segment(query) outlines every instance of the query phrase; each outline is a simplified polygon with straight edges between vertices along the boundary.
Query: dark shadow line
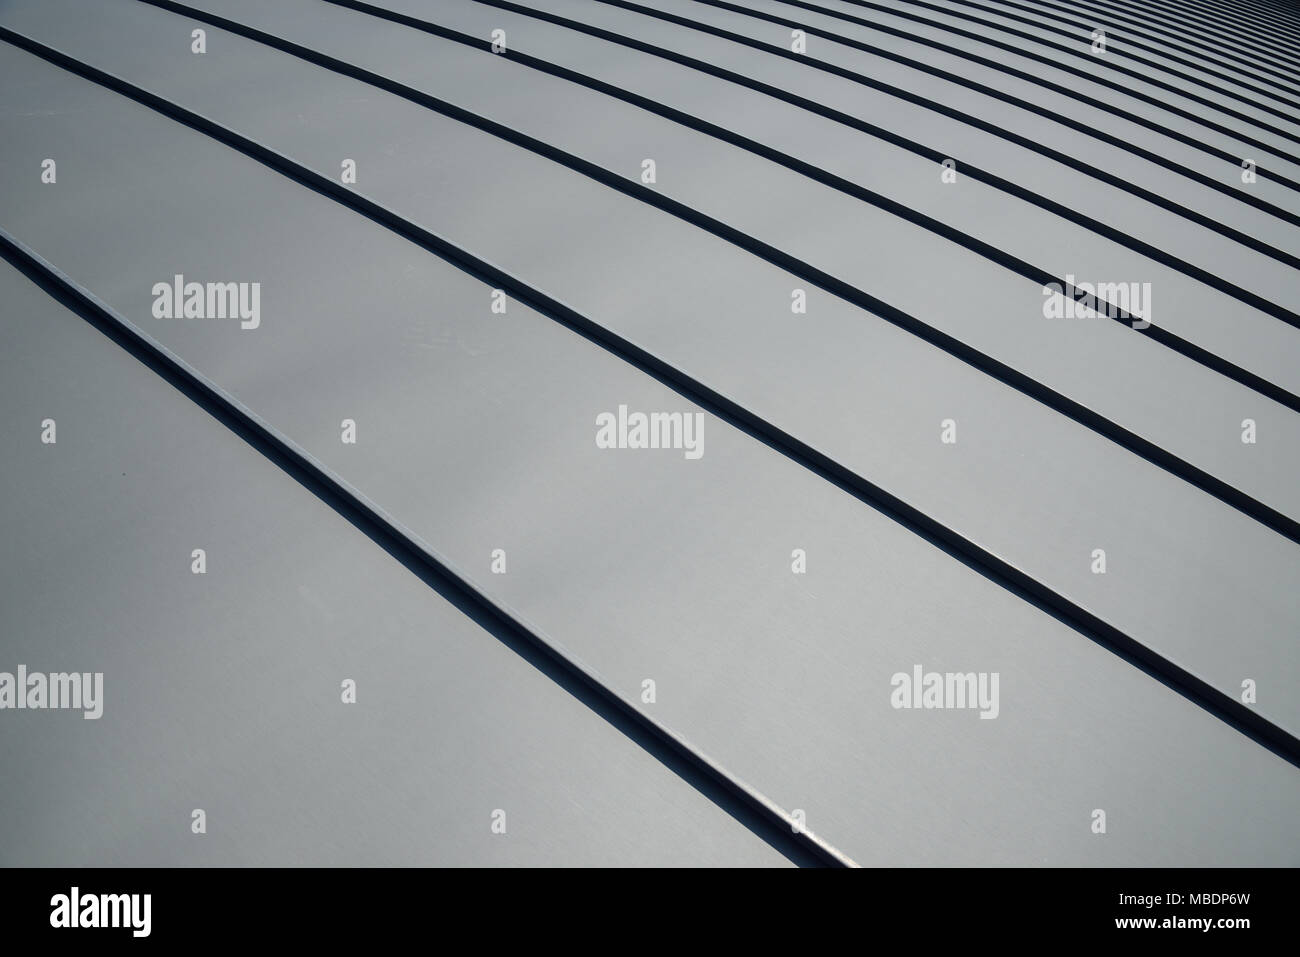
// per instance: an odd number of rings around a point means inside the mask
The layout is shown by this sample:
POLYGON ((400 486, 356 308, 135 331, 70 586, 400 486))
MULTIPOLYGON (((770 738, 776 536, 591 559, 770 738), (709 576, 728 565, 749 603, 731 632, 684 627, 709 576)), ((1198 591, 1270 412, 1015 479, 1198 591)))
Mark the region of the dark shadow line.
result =
POLYGON ((118 318, 82 293, 75 285, 0 233, 0 255, 56 300, 88 322, 292 478, 475 623, 606 722, 787 859, 801 867, 842 866, 846 863, 800 834, 738 784, 586 672, 401 533, 343 488, 340 484, 118 318))
MULTIPOLYGON (((493 287, 509 290, 515 299, 603 348, 705 410, 829 482, 963 563, 966 567, 1052 615, 1063 624, 1135 666, 1290 763, 1300 768, 1300 739, 1027 574, 895 496, 660 359, 514 277, 449 242, 413 225, 385 208, 239 134, 112 75, 0 26, 0 38, 68 71, 114 91, 210 137, 387 228, 493 287)), ((619 707, 657 732, 673 739, 653 721, 596 683, 619 707)), ((753 803, 758 798, 705 762, 727 784, 753 803)), ((348 492, 303 458, 302 463, 347 496, 348 492)), ((506 615, 487 599, 479 596, 488 607, 506 615)), ((204 389, 220 400, 219 394, 205 384, 204 389)), ((780 816, 758 803, 784 825, 780 816)), ((812 836, 799 834, 815 847, 812 836)))

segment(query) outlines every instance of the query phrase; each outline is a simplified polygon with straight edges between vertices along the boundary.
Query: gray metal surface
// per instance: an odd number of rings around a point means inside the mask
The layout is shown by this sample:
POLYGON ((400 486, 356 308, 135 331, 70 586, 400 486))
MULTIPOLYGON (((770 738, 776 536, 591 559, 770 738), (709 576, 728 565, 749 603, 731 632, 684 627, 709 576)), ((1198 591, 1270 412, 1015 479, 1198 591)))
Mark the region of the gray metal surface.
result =
POLYGON ((5 408, 0 496, 24 508, 4 510, 0 574, 0 670, 103 672, 103 713, 92 721, 75 712, 5 712, 0 721, 0 866, 271 865, 781 865, 783 857, 519 653, 113 342, 0 261, 0 403, 5 408), (51 416, 57 425, 55 445, 40 442, 40 422, 51 416), (207 573, 191 573, 193 548, 206 550, 207 573), (207 833, 190 832, 195 807, 207 814, 207 833), (342 703, 342 680, 356 681, 356 704, 342 703), (496 810, 506 811, 504 834, 491 830, 496 810))
MULTIPOLYGON (((816 0, 814 5, 831 13, 822 13, 772 0, 748 0, 745 8, 861 39, 886 49, 906 50, 909 57, 959 70, 964 77, 999 86, 997 70, 847 21, 836 14, 852 16, 941 43, 956 50, 995 59, 1000 66, 1020 70, 1042 80, 1064 85, 1080 94, 1109 101, 1116 92, 1111 84, 1121 84, 1125 90, 1199 116, 1247 135, 1256 135, 1252 122, 1268 125, 1295 136, 1299 131, 1294 117, 1281 117, 1261 108, 1241 90, 1224 89, 1221 82, 1201 75, 1200 82, 1182 82, 1174 92, 1171 72, 1185 73, 1182 67, 1169 61, 1157 70, 1125 54, 1121 46, 1111 47, 1108 31, 1106 53, 1094 53, 1090 31, 1078 31, 1064 40, 1041 28, 1019 24, 1002 24, 1039 39, 1038 44, 971 20, 968 15, 987 22, 989 15, 953 6, 952 13, 923 9, 900 9, 907 17, 889 14, 836 0, 816 0), (989 46, 987 40, 1019 47, 1019 53, 989 46), (1045 64, 1039 57, 1053 57, 1055 65, 1045 64), (975 35, 976 39, 953 32, 957 29, 975 35)), ((1171 119, 1154 104, 1130 96, 1123 102, 1127 110, 1163 123, 1171 119)), ((1257 133, 1281 154, 1295 155, 1297 143, 1262 129, 1257 133)), ((1007 78, 1024 96, 1035 97, 1033 85, 1007 78)))
POLYGON ((56 195, 12 194, 1 218, 31 245, 371 502, 379 502, 397 524, 634 701, 646 677, 657 681, 659 719, 782 808, 806 810, 809 827, 862 863, 1295 863, 1290 828, 1300 792, 1295 769, 1140 671, 750 437, 709 418, 704 458, 691 462, 677 452, 618 453, 594 447, 593 417, 606 408, 685 410, 680 397, 517 303, 504 317, 489 313, 489 288, 340 206, 156 114, 9 47, 1 58, 6 90, 22 89, 22 111, 5 110, 5 142, 61 152, 72 160, 56 195), (263 277, 263 320, 259 329, 151 320, 149 286, 179 269, 196 276, 263 277), (900 712, 889 705, 890 676, 915 665, 1001 673, 1004 687, 999 719, 985 722, 971 711, 900 712), (1108 837, 1091 834, 1089 814, 1107 806, 1123 808, 1108 837), (790 552, 804 547, 812 564, 805 578, 790 575, 790 552), (345 415, 358 421, 358 444, 341 445, 337 424, 345 415), (508 575, 488 571, 495 546, 509 553, 508 575), (72 229, 58 210, 90 217, 95 229, 72 229))
MULTIPOLYGON (((1157 89, 1127 76, 1123 85, 1101 85, 1114 56, 1084 77, 1028 58, 947 33, 935 33, 956 49, 981 53, 1002 67, 1016 67, 1042 81, 1052 81, 1073 91, 1078 98, 1072 104, 1066 96, 1046 90, 1038 83, 1023 81, 960 58, 939 59, 933 51, 917 61, 950 67, 963 80, 984 81, 982 85, 1040 105, 1049 104, 1054 110, 1099 129, 1111 129, 1127 139, 1159 141, 1161 134, 1146 124, 1152 123, 1170 133, 1190 136, 1192 143, 1181 141, 1186 149, 1204 152, 1207 146, 1241 156, 1259 153, 1258 162, 1293 180, 1299 171, 1294 129, 1287 120, 1263 114, 1256 121, 1231 115, 1208 104, 1195 102, 1184 94, 1157 89), (1099 108, 1080 102, 1084 95, 1103 105, 1099 108), (1277 125, 1280 131, 1273 133, 1266 125, 1277 125)), ((853 66, 901 80, 903 88, 937 95, 939 102, 949 102, 958 84, 903 65, 890 65, 868 54, 822 38, 812 58, 853 66)), ((689 14, 692 20, 784 45, 789 27, 689 0, 657 0, 644 6, 689 14)), ((869 29, 803 10, 797 19, 810 27, 829 28, 838 37, 861 39, 872 35, 869 29)), ((979 109, 976 115, 999 118, 1015 111, 1006 104, 996 107, 989 103, 979 109)), ((783 8, 765 7, 761 1, 744 6, 770 13, 783 8)), ((898 50, 903 41, 893 38, 881 48, 898 50)), ((1062 67, 1072 58, 1060 52, 1053 57, 1062 67)), ((1234 164, 1221 164, 1220 173, 1231 177, 1234 164)), ((1078 39, 1077 46, 1090 53, 1090 40, 1078 39)), ((925 31, 913 23, 912 35, 925 35, 925 31)), ((1032 45, 1020 42, 1023 51, 1032 45)))
MULTIPOLYGON (((944 135, 951 122, 933 111, 920 110, 893 97, 809 67, 807 62, 827 62, 861 72, 864 63, 872 63, 871 75, 903 81, 901 87, 937 103, 995 121, 1001 129, 1019 131, 1039 140, 1059 136, 1069 151, 1089 148, 1086 137, 1071 134, 999 101, 932 76, 904 71, 900 65, 868 60, 862 54, 824 41, 811 48, 806 62, 780 58, 761 50, 605 3, 558 0, 554 3, 519 2, 518 6, 558 13, 584 22, 601 25, 625 35, 642 37, 713 60, 748 64, 745 73, 797 89, 821 90, 848 106, 848 112, 870 114, 893 129, 904 130, 940 148, 947 148, 973 162, 982 155, 1015 157, 1016 151, 996 135, 976 134, 968 125, 944 135), (907 115, 906 125, 891 121, 907 115)), ((637 4, 652 10, 666 10, 694 22, 706 23, 784 51, 789 49, 789 31, 772 23, 765 27, 752 19, 683 0, 662 0, 658 3, 637 4)), ((1181 161, 1198 154, 1210 158, 1201 149, 1120 120, 1113 115, 1097 110, 1079 112, 1077 105, 1069 110, 1087 123, 1158 151, 1168 150, 1181 161)), ((1171 131, 1204 133, 1212 145, 1235 152, 1246 147, 1240 141, 1178 122, 1176 117, 1162 116, 1162 124, 1171 131)), ((1048 183, 1063 184, 1054 171, 1034 170, 1013 160, 1007 168, 1009 174, 1037 174, 1048 183)), ((1275 186, 1259 193, 1295 211, 1295 194, 1275 186)), ((435 6, 416 0, 385 0, 384 6, 398 4, 433 15, 435 6)), ((1267 159, 1294 180, 1296 165, 1270 154, 1267 159)), ((1232 167, 1218 162, 1205 168, 1226 178, 1236 175, 1232 167)), ((1108 99, 1116 105, 1128 102, 1119 94, 1108 90, 1108 99)), ((1126 166, 1106 166, 1102 169, 1125 170, 1126 166)), ((1104 196, 1095 181, 1090 187, 1104 196)))
POLYGON ((1105 23, 1109 43, 1133 58, 1131 69, 1153 70, 1152 77, 1162 77, 1161 69, 1182 70, 1199 81, 1212 82, 1230 89, 1274 86, 1279 93, 1296 85, 1268 65, 1274 50, 1273 38, 1253 33, 1254 27, 1243 18, 1218 24, 1224 38, 1237 41, 1232 48, 1211 43, 1212 35, 1199 34, 1197 21, 1204 8, 1186 7, 1178 24, 1161 23, 1157 8, 1147 7, 1157 18, 1146 21, 1131 8, 1100 3, 1089 12, 1067 3, 1045 4, 972 0, 959 0, 937 10, 928 0, 887 0, 878 6, 899 13, 940 15, 937 19, 977 23, 980 33, 1015 30, 1058 45, 1091 33, 1089 22, 1105 23), (1236 71, 1236 76, 1225 75, 1226 71, 1236 71))
MULTIPOLYGON (((958 0, 941 9, 927 0, 878 3, 871 10, 949 24, 994 39, 1036 37, 1043 46, 1080 46, 1074 64, 1087 63, 1106 74, 1117 65, 1112 60, 1091 59, 1091 43, 1083 44, 1097 27, 1106 29, 1107 50, 1121 54, 1118 64, 1156 79, 1169 80, 1176 76, 1188 82, 1193 90, 1217 89, 1223 95, 1240 96, 1254 90, 1273 103, 1284 102, 1288 95, 1300 94, 1284 76, 1247 57, 1251 50, 1217 48, 1198 36, 1184 37, 1169 31, 1155 30, 1100 9, 1085 16, 1065 5, 1048 7, 1025 4, 958 0)), ((1117 70, 1112 78, 1128 75, 1117 70)), ((826 4, 842 10, 839 4, 826 4)))
MULTIPOLYGON (((987 548, 1236 699, 1243 681, 1265 673, 1282 688, 1300 683, 1292 630, 1300 614, 1300 547, 1130 453, 847 303, 817 293, 807 319, 788 315, 790 275, 715 237, 507 143, 239 37, 213 32, 226 48, 197 80, 183 45, 173 57, 152 56, 190 83, 153 82, 168 97, 332 176, 339 156, 354 156, 368 177, 357 188, 606 323, 987 548), (940 423, 951 415, 961 431, 956 446, 940 442, 940 423), (564 258, 543 254, 557 231, 568 239, 564 258), (1104 576, 1091 570, 1094 549, 1104 548, 1110 568, 1104 576), (332 105, 327 118, 312 123, 308 110, 322 99, 332 105), (263 108, 266 87, 278 90, 273 111, 263 108), (658 281, 665 267, 674 273, 671 287, 658 281), (828 356, 826 340, 842 347, 828 356), (509 215, 509 235, 498 226, 509 215)), ((1213 373, 1159 363, 1168 352, 1146 341, 1145 370, 1157 369, 1168 400, 1158 436, 1178 449, 1218 416, 1219 426, 1220 461, 1293 499, 1300 419, 1280 408, 1269 422, 1293 433, 1269 440, 1261 469, 1257 447, 1241 445, 1239 422, 1259 401, 1226 393, 1213 373), (1192 411, 1203 390, 1219 400, 1192 411)), ((99 243, 63 227, 36 248, 92 289, 125 267, 110 264, 99 243)), ((226 347, 197 339, 192 326, 150 322, 147 330, 201 369, 226 347)), ((424 504, 408 492, 384 494, 359 481, 361 491, 428 541, 438 542, 413 520, 424 504)), ((1300 698, 1270 694, 1257 711, 1290 732, 1300 731, 1300 698)), ((147 315, 141 298, 159 277, 138 276, 129 296, 105 296, 128 316, 147 315)), ((157 194, 171 157, 131 162, 146 178, 135 195, 157 194)), ((136 246, 176 255, 211 236, 180 237, 161 232, 136 246)), ((1123 394, 1124 381, 1095 358, 1086 369, 1102 393, 1123 394)), ((877 289, 914 261, 905 257, 871 273, 863 283, 877 289)), ((99 28, 70 53, 103 65, 99 28)), ((4 212, 26 235, 36 208, 20 201, 4 212)), ((135 7, 177 33, 184 21, 145 7, 135 7)), ((159 50, 164 38, 134 23, 131 32, 159 50)), ((923 292, 929 259, 921 259, 909 288, 923 292)), ((1126 336, 1114 323, 1098 323, 1098 339, 1126 336)), ((833 234, 816 251, 823 259, 845 240, 833 234)), ((61 202, 73 202, 88 182, 60 190, 61 202)), ((804 220, 795 209, 778 220, 787 228, 804 220)), ((417 475, 434 463, 408 458, 417 475)), ((987 270, 969 278, 994 288, 987 270)), ((284 429, 299 444, 308 445, 296 428, 284 429)))
MULTIPOLYGON (((1234 49, 1227 51, 1209 45, 1215 56, 1230 63, 1244 65, 1254 75, 1265 77, 1283 87, 1295 88, 1296 80, 1280 72, 1278 67, 1300 59, 1300 50, 1277 31, 1277 26, 1292 27, 1296 21, 1276 17, 1277 11, 1252 10, 1249 18, 1234 15, 1234 10, 1186 7, 1176 11, 1154 7, 1141 8, 1130 4, 1105 4, 1090 15, 1102 14, 1110 22, 1143 37, 1148 42, 1169 43, 1182 51, 1207 49, 1206 38, 1218 35, 1233 41, 1234 49)), ((1077 18, 1086 11, 1077 3, 1057 3, 1047 7, 1041 4, 1032 4, 1029 11, 1035 14, 1048 9, 1057 14, 1077 18)))
MULTIPOLYGON (((1055 163, 1043 163, 1000 138, 900 104, 869 90, 704 35, 692 36, 642 17, 618 22, 618 30, 769 81, 865 119, 890 126, 958 159, 960 188, 941 189, 937 167, 900 148, 760 94, 659 58, 476 2, 435 6, 388 2, 386 7, 418 14, 474 36, 488 36, 494 28, 504 29, 520 50, 610 82, 775 147, 958 228, 1058 275, 1147 277, 1161 297, 1157 323, 1294 392, 1300 391, 1300 338, 1294 328, 1146 256, 1121 248, 1084 228, 960 173, 966 163, 976 164, 1149 240, 1154 226, 1160 247, 1197 257, 1214 238, 1190 229, 1187 221, 1055 163)), ((447 62, 428 58, 433 40, 381 27, 347 10, 223 3, 210 7, 354 56, 372 36, 366 56, 410 82, 422 80, 461 96, 488 97, 497 84, 478 92, 459 88, 454 67, 473 55, 446 50, 447 62), (391 50, 414 51, 404 56, 385 55, 391 50)), ((1270 216, 1261 216, 1234 200, 1086 137, 1069 139, 1067 151, 1221 222, 1240 228, 1291 254, 1300 253, 1300 231, 1270 216)), ((1261 257, 1246 257, 1240 249, 1216 246, 1219 255, 1208 261, 1216 273, 1251 283, 1261 257)), ((514 85, 513 95, 536 122, 539 107, 528 91, 543 81, 530 72, 525 83, 514 85)), ((558 137, 574 127, 588 131, 582 113, 553 117, 548 135, 558 137)), ((1024 347, 1017 360, 1046 362, 1059 350, 1024 347)), ((595 22, 603 8, 593 5, 565 10, 576 19, 595 22)), ((646 130, 656 130, 651 146, 662 140, 652 119, 641 117, 646 130)), ((1256 184, 1260 196, 1272 196, 1266 177, 1256 184)), ((867 247, 872 254, 891 245, 876 240, 867 247)), ((628 138, 644 150, 648 134, 628 138)), ((1033 326, 1026 321, 1021 335, 1033 338, 1033 326)), ((1140 389, 1142 376, 1129 376, 1131 387, 1140 389)), ((1295 301, 1293 280, 1284 304, 1295 301)), ((943 320, 951 307, 927 318, 943 320)), ((962 307, 979 296, 962 295, 962 307)), ((1025 130, 1036 136, 1037 120, 1025 130)), ((497 109, 511 108, 498 96, 497 109)))

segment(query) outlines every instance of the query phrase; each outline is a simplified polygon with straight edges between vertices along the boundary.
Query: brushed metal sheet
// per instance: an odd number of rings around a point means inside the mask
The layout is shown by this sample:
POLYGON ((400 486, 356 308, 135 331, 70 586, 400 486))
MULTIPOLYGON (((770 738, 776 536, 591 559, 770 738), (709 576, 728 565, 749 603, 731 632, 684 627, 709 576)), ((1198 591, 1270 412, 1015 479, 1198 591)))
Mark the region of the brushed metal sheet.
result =
POLYGON ((105 336, 0 260, 0 395, 3 465, 0 469, 0 670, 103 672, 103 715, 96 721, 63 710, 0 712, 0 866, 212 866, 503 865, 776 866, 789 862, 493 633, 105 336), (191 834, 191 811, 207 811, 207 833, 191 834), (207 573, 191 573, 191 551, 206 549, 207 573), (55 418, 57 443, 41 444, 41 423, 55 418), (357 683, 356 704, 340 701, 345 677, 357 683), (504 835, 490 830, 496 809, 506 811, 504 835))
POLYGON ((515 303, 505 317, 488 313, 488 287, 345 209, 190 130, 9 47, 0 52, 4 161, 15 143, 68 157, 57 189, 42 192, 37 178, 4 196, 2 223, 352 488, 384 506, 396 524, 635 702, 647 677, 657 681, 656 717, 783 808, 805 810, 809 827, 862 863, 1296 864, 1300 841, 1290 825, 1300 805, 1300 778, 1295 769, 1152 679, 849 496, 718 420, 707 419, 705 456, 597 449, 593 417, 621 402, 634 409, 690 411, 680 398, 577 336, 515 303), (150 319, 150 285, 178 269, 196 277, 264 281, 262 325, 256 330, 150 319), (983 721, 971 710, 915 711, 890 707, 891 676, 916 664, 932 669, 997 672, 1003 677, 999 718, 983 721), (344 415, 358 421, 358 444, 343 446, 337 430, 344 415), (498 546, 509 554, 509 573, 492 576, 489 555, 498 546), (791 575, 791 549, 807 549, 809 574, 791 575), (1111 815, 1108 835, 1091 833, 1092 810, 1111 815))

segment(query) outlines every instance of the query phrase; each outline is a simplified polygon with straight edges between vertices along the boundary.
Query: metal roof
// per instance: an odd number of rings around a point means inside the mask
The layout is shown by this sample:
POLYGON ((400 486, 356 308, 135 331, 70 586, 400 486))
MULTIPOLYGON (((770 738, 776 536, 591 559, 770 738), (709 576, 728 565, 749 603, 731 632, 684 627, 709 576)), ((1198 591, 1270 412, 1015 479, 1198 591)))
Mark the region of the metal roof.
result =
POLYGON ((1287 67, 1300 53, 1271 13, 1227 26, 1208 3, 1195 13, 1243 40, 1211 54, 1196 29, 1147 5, 723 0, 474 2, 14 0, 0 4, 0 244, 3 248, 5 442, 0 666, 105 673, 104 718, 0 714, 0 758, 24 769, 22 784, 0 791, 0 863, 857 864, 1298 864, 1300 488, 1300 85, 1287 67), (597 423, 630 412, 703 416, 700 451, 601 447, 597 423), (915 671, 999 677, 997 707, 899 707, 894 680, 915 671), (159 314, 185 282, 259 285, 256 320, 159 314), (1053 318, 1048 286, 1097 292, 1114 317, 1053 318), (190 834, 192 808, 209 810, 208 834, 190 834), (211 570, 192 575, 190 550, 202 547, 211 570))

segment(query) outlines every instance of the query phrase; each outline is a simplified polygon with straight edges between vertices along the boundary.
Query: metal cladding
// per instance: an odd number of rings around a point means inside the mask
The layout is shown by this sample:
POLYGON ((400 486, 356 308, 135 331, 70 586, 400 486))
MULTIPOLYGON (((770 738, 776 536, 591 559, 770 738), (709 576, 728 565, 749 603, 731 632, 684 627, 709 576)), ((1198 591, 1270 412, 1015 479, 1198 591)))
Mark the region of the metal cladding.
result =
POLYGON ((1229 19, 1213 5, 1004 0, 279 0, 10 0, 0 5, 0 401, 0 527, 0 758, 14 783, 0 790, 0 864, 853 865, 1297 865, 1300 854, 1300 44, 1247 3, 1229 19))

